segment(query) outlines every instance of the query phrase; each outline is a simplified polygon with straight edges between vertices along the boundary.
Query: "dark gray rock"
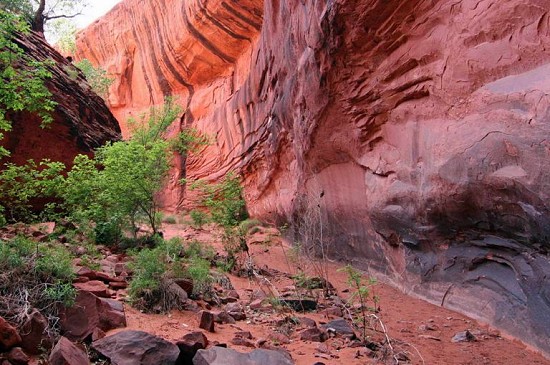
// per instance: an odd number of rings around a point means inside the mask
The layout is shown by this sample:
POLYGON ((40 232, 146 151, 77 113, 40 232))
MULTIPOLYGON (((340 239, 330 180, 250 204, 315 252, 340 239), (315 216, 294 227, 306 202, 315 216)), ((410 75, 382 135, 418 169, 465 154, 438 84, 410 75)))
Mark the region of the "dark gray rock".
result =
POLYGON ((290 365, 294 364, 291 358, 288 354, 281 351, 266 350, 260 349, 255 350, 249 353, 240 353, 234 350, 220 347, 213 347, 207 350, 199 350, 193 360, 193 365, 290 365))
POLYGON ((176 365, 180 351, 178 346, 161 338, 142 331, 133 331, 129 330, 120 332, 116 334, 99 340, 92 343, 92 348, 96 351, 110 360, 113 365, 176 365))
POLYGON ((352 339, 356 337, 355 333, 351 325, 344 319, 340 318, 341 319, 336 319, 328 323, 320 326, 329 332, 333 332, 337 335, 340 335, 352 339))

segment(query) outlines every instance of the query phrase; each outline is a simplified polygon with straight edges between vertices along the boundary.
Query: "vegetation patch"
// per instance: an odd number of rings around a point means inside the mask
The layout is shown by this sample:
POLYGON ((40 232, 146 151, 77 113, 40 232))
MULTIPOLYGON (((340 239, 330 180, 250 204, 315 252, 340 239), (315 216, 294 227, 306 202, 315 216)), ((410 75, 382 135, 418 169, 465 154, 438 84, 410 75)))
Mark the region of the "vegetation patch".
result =
POLYGON ((0 241, 0 316, 17 325, 22 325, 33 308, 37 308, 48 319, 51 333, 57 331, 58 313, 59 305, 72 306, 77 292, 72 285, 74 275, 72 267, 73 256, 65 247, 54 242, 38 243, 22 236, 18 236, 10 241, 0 241))

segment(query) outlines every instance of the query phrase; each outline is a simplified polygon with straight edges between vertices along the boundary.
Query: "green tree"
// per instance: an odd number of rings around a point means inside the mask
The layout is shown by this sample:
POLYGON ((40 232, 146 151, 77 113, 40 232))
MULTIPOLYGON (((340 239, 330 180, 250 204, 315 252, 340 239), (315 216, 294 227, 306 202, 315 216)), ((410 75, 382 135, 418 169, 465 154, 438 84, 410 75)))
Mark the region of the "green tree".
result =
MULTIPOLYGON (((24 111, 35 112, 42 118, 44 126, 52 121, 51 113, 54 109, 56 104, 51 98, 51 94, 45 85, 45 80, 52 77, 47 68, 48 63, 37 61, 26 54, 22 48, 18 45, 16 37, 19 34, 26 34, 29 30, 28 25, 21 20, 19 16, 4 10, 0 8, 0 77, 2 81, 0 85, 0 140, 4 137, 3 132, 11 130, 11 124, 6 118, 6 114, 11 111, 15 112, 24 111)), ((8 151, 0 145, 0 157, 8 155, 8 151)))
POLYGON ((106 223, 119 227, 129 227, 135 232, 139 224, 143 222, 150 226, 154 234, 158 232, 159 205, 157 195, 162 187, 169 170, 170 144, 165 137, 165 131, 180 112, 179 108, 175 106, 169 98, 162 108, 152 108, 149 114, 138 121, 130 121, 134 133, 131 139, 107 144, 97 150, 94 161, 86 156, 77 156, 73 169, 68 174, 65 184, 64 198, 70 211, 79 218, 92 220, 99 226, 106 223))

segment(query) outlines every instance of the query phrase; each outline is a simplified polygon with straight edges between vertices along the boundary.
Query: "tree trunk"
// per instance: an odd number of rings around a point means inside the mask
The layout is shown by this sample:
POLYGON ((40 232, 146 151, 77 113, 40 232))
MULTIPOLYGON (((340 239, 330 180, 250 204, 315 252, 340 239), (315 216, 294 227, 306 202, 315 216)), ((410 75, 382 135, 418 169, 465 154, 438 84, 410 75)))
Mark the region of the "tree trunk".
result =
POLYGON ((43 35, 44 33, 44 28, 45 18, 44 14, 46 2, 46 0, 40 0, 39 6, 37 10, 34 15, 31 26, 33 30, 43 35))

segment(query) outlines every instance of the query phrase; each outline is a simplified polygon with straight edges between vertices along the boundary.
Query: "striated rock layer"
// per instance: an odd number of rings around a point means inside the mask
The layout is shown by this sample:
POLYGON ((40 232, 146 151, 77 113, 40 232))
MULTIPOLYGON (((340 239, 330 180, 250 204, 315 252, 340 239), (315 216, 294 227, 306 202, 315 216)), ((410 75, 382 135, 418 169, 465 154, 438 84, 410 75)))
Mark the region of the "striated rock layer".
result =
POLYGON ((67 60, 45 42, 44 38, 32 32, 27 35, 19 35, 15 41, 24 50, 26 54, 39 61, 51 60, 52 64, 47 66, 53 77, 45 82, 52 95, 52 99, 58 104, 53 113, 53 122, 46 127, 41 127, 41 118, 35 114, 26 112, 8 112, 6 117, 12 123, 12 129, 0 143, 12 153, 7 161, 18 164, 22 164, 31 159, 38 161, 45 158, 71 165, 75 156, 80 153, 89 153, 106 142, 121 139, 120 128, 116 120, 102 99, 91 90, 82 73, 67 60))
POLYGON ((549 202, 550 168, 550 32, 548 0, 497 1, 493 0, 436 1, 416 0, 224 0, 125 0, 106 16, 79 35, 79 56, 91 59, 118 76, 110 97, 112 111, 121 119, 162 101, 164 94, 177 95, 187 111, 174 130, 192 124, 216 140, 201 152, 176 161, 166 203, 171 210, 181 207, 185 193, 174 183, 180 177, 215 179, 232 168, 242 171, 251 215, 279 222, 287 219, 298 223, 297 235, 314 236, 320 227, 330 254, 386 276, 405 290, 487 321, 550 353, 550 264, 548 258, 550 226, 549 202))

